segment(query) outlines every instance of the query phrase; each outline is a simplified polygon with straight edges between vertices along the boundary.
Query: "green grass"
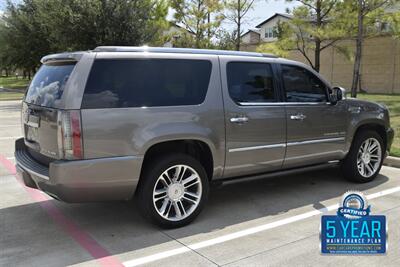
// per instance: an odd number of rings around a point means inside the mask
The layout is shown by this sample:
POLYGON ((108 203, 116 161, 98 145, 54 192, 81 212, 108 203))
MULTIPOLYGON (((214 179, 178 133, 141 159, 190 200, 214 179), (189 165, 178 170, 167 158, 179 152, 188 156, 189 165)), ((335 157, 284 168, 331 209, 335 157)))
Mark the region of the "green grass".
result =
POLYGON ((361 99, 372 101, 385 104, 389 109, 390 113, 390 117, 391 127, 395 130, 395 134, 393 142, 390 153, 391 157, 392 156, 400 157, 400 95, 392 95, 372 94, 358 94, 358 98, 361 99))
POLYGON ((0 76, 0 87, 1 87, 9 89, 25 89, 27 86, 29 82, 29 80, 21 77, 17 78, 15 76, 3 77, 5 76, 0 76))
POLYGON ((21 100, 24 94, 25 93, 15 92, 0 92, 0 101, 7 100, 21 100))

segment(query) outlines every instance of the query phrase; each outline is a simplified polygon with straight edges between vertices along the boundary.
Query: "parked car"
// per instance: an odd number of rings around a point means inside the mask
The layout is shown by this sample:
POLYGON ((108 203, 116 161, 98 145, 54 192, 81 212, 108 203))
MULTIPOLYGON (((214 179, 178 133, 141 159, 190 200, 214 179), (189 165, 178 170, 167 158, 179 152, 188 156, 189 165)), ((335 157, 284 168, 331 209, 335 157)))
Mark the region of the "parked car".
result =
POLYGON ((22 104, 22 121, 24 137, 17 140, 15 154, 18 173, 27 186, 41 190, 53 197, 68 202, 76 202, 137 199, 142 212, 154 222, 163 227, 178 227, 188 224, 199 214, 208 197, 210 182, 223 182, 227 180, 270 176, 319 168, 340 164, 344 175, 349 180, 362 183, 372 181, 379 172, 384 158, 392 143, 393 131, 390 127, 388 110, 384 105, 353 99, 346 99, 343 89, 330 86, 326 80, 306 65, 270 55, 256 53, 189 49, 133 47, 99 47, 92 51, 56 54, 44 57, 40 68, 31 83, 22 104))

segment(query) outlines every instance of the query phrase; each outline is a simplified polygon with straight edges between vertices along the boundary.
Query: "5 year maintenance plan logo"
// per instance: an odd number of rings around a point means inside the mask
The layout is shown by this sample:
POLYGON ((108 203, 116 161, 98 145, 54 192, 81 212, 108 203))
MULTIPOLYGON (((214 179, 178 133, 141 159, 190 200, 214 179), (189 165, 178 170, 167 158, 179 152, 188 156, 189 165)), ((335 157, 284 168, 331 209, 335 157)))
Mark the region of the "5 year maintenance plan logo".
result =
POLYGON ((378 254, 385 254, 387 249, 387 230, 386 217, 383 215, 370 215, 371 208, 368 204, 366 199, 361 192, 353 191, 349 191, 343 195, 342 200, 337 211, 337 215, 323 215, 321 218, 320 235, 321 243, 321 254, 345 254, 349 255, 378 254))

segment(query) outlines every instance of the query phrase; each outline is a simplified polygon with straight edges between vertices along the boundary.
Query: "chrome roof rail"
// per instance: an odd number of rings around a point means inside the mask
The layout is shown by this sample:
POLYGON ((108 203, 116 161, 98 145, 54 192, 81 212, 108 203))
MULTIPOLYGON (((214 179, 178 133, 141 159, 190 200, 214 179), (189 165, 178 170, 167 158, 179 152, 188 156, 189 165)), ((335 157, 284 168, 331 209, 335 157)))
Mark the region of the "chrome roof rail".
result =
POLYGON ((176 53, 197 54, 220 55, 238 56, 261 57, 277 58, 277 56, 270 54, 266 54, 254 52, 235 51, 223 50, 203 49, 181 48, 152 47, 143 46, 139 47, 129 46, 99 46, 94 49, 93 52, 141 52, 164 53, 176 53))

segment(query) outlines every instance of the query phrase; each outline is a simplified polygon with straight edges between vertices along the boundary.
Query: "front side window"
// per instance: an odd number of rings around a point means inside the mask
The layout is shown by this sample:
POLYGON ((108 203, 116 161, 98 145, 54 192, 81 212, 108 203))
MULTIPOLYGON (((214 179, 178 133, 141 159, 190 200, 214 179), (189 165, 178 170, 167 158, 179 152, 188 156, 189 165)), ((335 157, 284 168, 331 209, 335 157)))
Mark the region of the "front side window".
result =
POLYGON ((211 71, 211 62, 204 60, 168 59, 98 59, 93 64, 91 72, 89 76, 82 102, 82 108, 113 108, 136 107, 173 106, 201 104, 204 100, 206 95, 210 79, 211 71))
POLYGON ((229 62, 227 66, 228 90, 231 97, 236 103, 263 102, 276 102, 273 80, 273 75, 271 66, 267 63, 236 62, 229 62))
POLYGON ((309 71, 301 67, 288 65, 282 65, 282 76, 285 90, 286 98, 286 102, 327 102, 326 85, 313 74, 309 71))

